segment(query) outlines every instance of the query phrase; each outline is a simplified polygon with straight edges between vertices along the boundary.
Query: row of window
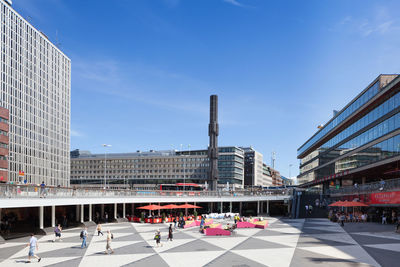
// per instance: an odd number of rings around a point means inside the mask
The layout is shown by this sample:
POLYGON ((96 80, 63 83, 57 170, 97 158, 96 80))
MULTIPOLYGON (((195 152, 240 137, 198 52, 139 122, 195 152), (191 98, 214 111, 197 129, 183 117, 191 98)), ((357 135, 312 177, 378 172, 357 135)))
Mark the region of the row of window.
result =
MULTIPOLYGON (((387 100, 355 122, 342 131, 332 138, 319 148, 324 151, 328 149, 333 148, 337 144, 350 136, 356 132, 362 129, 371 123, 382 117, 393 110, 400 106, 400 92, 391 97, 387 100)), ((318 156, 318 153, 310 153, 314 156, 307 158, 307 162, 314 157, 318 156)), ((340 148, 344 148, 341 145, 340 148)))
POLYGON ((308 141, 300 148, 298 150, 298 156, 310 147, 343 121, 367 102, 374 96, 378 93, 379 89, 379 81, 373 85, 356 100, 349 106, 344 110, 335 118, 330 122, 313 137, 308 141))
POLYGON ((400 155, 400 135, 395 135, 397 136, 392 137, 372 146, 343 159, 335 163, 336 164, 335 168, 336 172, 342 172, 340 171, 356 168, 376 162, 390 157, 400 155))
POLYGON ((350 150, 351 149, 352 150, 380 137, 396 129, 400 128, 400 113, 398 113, 386 120, 380 123, 374 127, 354 138, 345 143, 340 146, 340 149, 350 150))
MULTIPOLYGON (((321 157, 320 164, 323 164, 333 159, 338 156, 349 152, 376 139, 381 137, 395 130, 400 128, 400 112, 391 117, 365 132, 343 144, 338 148, 321 157)), ((316 161, 313 161, 301 167, 301 174, 310 170, 308 169, 313 169, 317 166, 314 166, 316 161), (307 168, 310 164, 311 168, 307 168)))

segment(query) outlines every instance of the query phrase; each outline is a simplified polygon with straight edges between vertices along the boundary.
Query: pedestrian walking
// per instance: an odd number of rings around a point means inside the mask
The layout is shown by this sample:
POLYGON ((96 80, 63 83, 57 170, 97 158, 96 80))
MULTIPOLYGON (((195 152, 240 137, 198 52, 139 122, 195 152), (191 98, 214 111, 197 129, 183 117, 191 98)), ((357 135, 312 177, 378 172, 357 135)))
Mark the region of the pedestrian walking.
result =
POLYGON ((344 227, 345 216, 344 213, 342 213, 339 218, 340 222, 342 227, 344 227))
POLYGON ((104 235, 102 231, 102 227, 100 223, 99 222, 96 229, 98 233, 98 237, 101 233, 102 237, 104 235))
POLYGON ((87 242, 86 242, 88 234, 87 229, 87 227, 85 227, 84 230, 81 231, 80 236, 80 237, 82 240, 81 248, 85 247, 86 249, 87 245, 87 242))
POLYGON ((55 227, 54 231, 55 235, 53 241, 54 242, 55 242, 57 237, 58 237, 60 242, 61 240, 62 242, 61 235, 62 228, 60 224, 59 224, 55 227))
POLYGON ((40 185, 40 196, 41 198, 45 197, 45 189, 46 185, 44 181, 42 181, 42 183, 40 185))
POLYGON ((156 244, 158 248, 160 245, 160 243, 162 247, 163 245, 161 243, 161 234, 159 229, 158 229, 155 234, 154 240, 156 240, 156 244))
POLYGON ((108 254, 108 251, 111 250, 111 254, 115 253, 114 252, 112 248, 111 247, 111 242, 113 238, 113 235, 110 230, 107 230, 107 234, 106 247, 105 254, 108 254))
POLYGON ((173 233, 172 224, 170 224, 169 229, 168 236, 167 240, 168 240, 172 241, 173 239, 173 233))
POLYGON ((382 215, 382 224, 387 224, 387 219, 385 211, 382 215))
POLYGON ((174 224, 174 229, 176 229, 177 220, 176 219, 176 215, 173 220, 174 224))
POLYGON ((31 261, 31 257, 33 257, 37 259, 39 263, 41 261, 41 257, 40 257, 35 254, 35 250, 38 250, 38 243, 37 239, 32 232, 28 245, 27 243, 27 247, 29 246, 28 260, 29 264, 31 261))

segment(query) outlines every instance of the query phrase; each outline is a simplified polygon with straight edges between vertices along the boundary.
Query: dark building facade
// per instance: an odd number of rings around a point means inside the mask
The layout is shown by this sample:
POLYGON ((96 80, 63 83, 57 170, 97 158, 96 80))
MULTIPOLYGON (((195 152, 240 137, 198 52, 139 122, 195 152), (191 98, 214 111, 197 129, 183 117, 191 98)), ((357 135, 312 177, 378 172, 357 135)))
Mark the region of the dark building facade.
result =
POLYGON ((300 161, 300 172, 298 179, 300 186, 307 187, 322 185, 326 188, 373 182, 379 180, 399 177, 400 142, 400 75, 380 75, 357 96, 341 110, 298 149, 298 157, 300 161))

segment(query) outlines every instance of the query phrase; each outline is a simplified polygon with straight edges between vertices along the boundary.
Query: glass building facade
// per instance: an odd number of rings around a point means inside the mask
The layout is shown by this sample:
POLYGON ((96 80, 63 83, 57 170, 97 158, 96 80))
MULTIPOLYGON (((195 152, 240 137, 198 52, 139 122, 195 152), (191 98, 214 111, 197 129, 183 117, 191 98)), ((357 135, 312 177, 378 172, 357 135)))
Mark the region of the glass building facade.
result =
POLYGON ((390 173, 395 176, 397 171, 389 170, 395 168, 398 162, 398 152, 400 145, 398 135, 400 131, 400 77, 396 75, 380 75, 364 90, 344 108, 332 118, 329 122, 304 144, 298 150, 298 157, 300 161, 300 173, 298 177, 299 183, 305 186, 318 184, 335 185, 340 184, 344 181, 348 182, 363 182, 387 177, 383 173, 390 173), (373 172, 365 173, 367 168, 373 168, 373 172))

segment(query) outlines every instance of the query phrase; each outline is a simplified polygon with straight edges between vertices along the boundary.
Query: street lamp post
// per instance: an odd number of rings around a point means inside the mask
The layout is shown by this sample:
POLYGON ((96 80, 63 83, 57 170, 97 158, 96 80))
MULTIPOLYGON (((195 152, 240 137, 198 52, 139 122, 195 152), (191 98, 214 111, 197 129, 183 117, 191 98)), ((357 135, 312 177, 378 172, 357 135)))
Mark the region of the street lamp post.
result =
POLYGON ((107 186, 106 173, 106 169, 107 163, 106 165, 107 159, 107 147, 111 147, 111 145, 107 144, 102 144, 102 145, 105 149, 104 156, 105 154, 104 167, 104 188, 105 190, 107 186))
POLYGON ((291 168, 293 165, 294 164, 289 164, 289 179, 291 179, 291 168))

